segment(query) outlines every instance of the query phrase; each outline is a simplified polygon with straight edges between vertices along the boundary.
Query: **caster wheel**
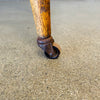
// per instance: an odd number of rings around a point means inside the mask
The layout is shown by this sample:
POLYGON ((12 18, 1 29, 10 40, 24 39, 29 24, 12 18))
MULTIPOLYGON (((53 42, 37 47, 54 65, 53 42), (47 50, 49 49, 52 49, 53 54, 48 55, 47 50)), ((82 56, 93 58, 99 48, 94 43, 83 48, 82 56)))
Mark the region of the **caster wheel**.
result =
POLYGON ((44 51, 45 56, 49 58, 50 59, 57 59, 59 57, 60 53, 60 51, 57 47, 53 46, 54 51, 55 49, 56 55, 57 56, 52 57, 45 52, 44 51))

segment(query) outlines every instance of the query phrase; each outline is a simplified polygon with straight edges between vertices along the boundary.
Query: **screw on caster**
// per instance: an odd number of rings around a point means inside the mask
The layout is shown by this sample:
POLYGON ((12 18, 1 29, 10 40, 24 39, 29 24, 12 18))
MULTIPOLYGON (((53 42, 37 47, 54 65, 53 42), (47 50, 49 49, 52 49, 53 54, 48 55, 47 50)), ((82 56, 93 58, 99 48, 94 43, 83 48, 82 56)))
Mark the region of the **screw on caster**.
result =
POLYGON ((60 54, 60 50, 55 46, 53 46, 54 40, 51 36, 47 38, 44 38, 38 37, 37 42, 39 47, 43 49, 44 51, 44 53, 46 56, 47 57, 50 59, 57 59, 58 58, 60 54))

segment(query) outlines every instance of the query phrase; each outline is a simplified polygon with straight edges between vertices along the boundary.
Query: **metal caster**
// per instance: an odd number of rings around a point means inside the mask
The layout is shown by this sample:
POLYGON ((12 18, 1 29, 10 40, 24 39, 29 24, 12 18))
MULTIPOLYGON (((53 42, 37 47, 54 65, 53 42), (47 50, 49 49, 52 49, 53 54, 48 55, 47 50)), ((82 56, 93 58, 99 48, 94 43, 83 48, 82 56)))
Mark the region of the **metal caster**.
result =
POLYGON ((44 53, 47 58, 52 59, 57 59, 59 57, 60 53, 60 51, 57 47, 53 46, 54 52, 55 50, 55 55, 53 56, 52 54, 52 56, 45 52, 44 53))
POLYGON ((51 36, 47 38, 44 38, 38 37, 37 42, 39 47, 44 50, 44 53, 46 56, 47 57, 50 59, 57 59, 58 58, 60 54, 60 50, 55 46, 52 44, 54 44, 54 40, 51 36))

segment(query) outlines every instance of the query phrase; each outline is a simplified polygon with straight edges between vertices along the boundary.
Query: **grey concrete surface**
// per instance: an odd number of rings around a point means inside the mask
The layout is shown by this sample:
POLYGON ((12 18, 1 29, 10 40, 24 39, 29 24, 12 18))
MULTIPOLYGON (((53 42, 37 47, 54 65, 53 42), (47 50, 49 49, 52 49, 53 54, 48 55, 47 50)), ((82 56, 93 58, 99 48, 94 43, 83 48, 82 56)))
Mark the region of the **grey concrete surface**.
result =
POLYGON ((51 4, 52 34, 56 41, 60 46, 62 50, 59 59, 55 60, 50 60, 45 57, 42 50, 38 47, 36 42, 37 36, 34 23, 30 5, 29 1, 24 0, 20 1, 11 1, 13 2, 7 1, 0 1, 0 100, 100 100, 100 2, 96 0, 73 0, 69 1, 61 0, 63 1, 52 0, 51 4))

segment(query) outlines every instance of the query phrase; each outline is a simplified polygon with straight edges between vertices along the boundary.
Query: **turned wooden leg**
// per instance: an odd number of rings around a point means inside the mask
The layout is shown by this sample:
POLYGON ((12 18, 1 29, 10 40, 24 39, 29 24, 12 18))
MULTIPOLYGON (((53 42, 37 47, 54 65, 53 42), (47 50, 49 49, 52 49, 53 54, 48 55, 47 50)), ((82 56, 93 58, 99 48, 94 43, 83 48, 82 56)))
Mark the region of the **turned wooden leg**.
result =
POLYGON ((36 26, 38 37, 37 42, 39 47, 43 49, 45 53, 46 56, 51 59, 55 59, 58 58, 58 57, 60 53, 59 49, 53 46, 54 40, 51 35, 51 26, 50 11, 50 0, 30 0, 31 5, 34 18, 34 19, 36 26))

